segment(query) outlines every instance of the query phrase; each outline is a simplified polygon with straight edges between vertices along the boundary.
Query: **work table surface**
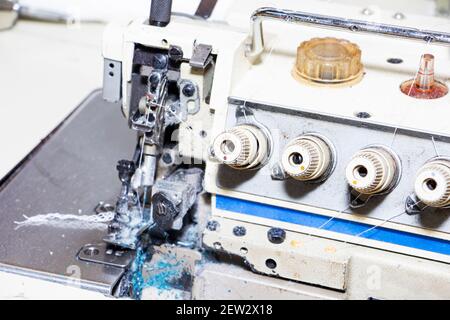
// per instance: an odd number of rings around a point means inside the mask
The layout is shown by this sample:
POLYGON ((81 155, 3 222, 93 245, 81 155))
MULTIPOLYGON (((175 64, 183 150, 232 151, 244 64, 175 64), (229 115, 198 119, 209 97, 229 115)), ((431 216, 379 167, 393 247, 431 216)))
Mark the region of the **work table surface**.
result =
POLYGON ((0 179, 9 172, 78 105, 82 102, 88 94, 102 85, 103 64, 101 52, 102 36, 105 25, 101 24, 83 24, 76 26, 67 26, 63 24, 56 24, 24 21, 20 21, 17 25, 10 30, 0 32, 0 145, 0 179))

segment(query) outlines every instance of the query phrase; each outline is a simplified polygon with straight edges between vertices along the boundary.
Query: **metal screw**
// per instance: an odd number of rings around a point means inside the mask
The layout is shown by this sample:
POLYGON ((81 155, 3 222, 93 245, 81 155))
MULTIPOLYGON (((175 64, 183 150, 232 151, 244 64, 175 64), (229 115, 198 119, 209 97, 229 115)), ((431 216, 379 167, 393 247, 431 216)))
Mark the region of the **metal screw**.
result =
POLYGON ((192 97, 195 93, 195 86, 189 83, 183 87, 182 92, 186 97, 192 97))
POLYGON ((153 56, 153 65, 155 69, 163 69, 166 67, 167 63, 167 58, 165 55, 159 54, 157 54, 153 56))
POLYGON ((172 162, 172 158, 170 154, 168 153, 164 153, 162 157, 163 162, 166 164, 171 164, 172 162))
POLYGON ((266 262, 266 266, 270 269, 275 269, 277 266, 277 264, 275 260, 271 259, 267 259, 266 262))
POLYGON ((367 119, 371 117, 371 114, 367 112, 363 111, 359 112, 356 112, 355 115, 357 118, 363 119, 367 119))
POLYGON ((183 57, 183 52, 181 48, 176 46, 171 46, 169 50, 169 58, 173 60, 181 60, 183 57))
POLYGON ((210 220, 212 221, 208 221, 207 226, 206 226, 209 231, 216 231, 219 227, 220 226, 218 222, 214 220, 210 220))
POLYGON ((425 36, 424 38, 424 42, 425 40, 428 44, 429 43, 435 40, 436 39, 432 36, 425 36))
POLYGON ((233 234, 238 237, 241 237, 246 235, 246 228, 242 226, 235 226, 233 230, 233 234))
POLYGON ((156 74, 152 74, 149 79, 150 84, 155 85, 159 82, 160 79, 158 75, 156 74))
POLYGON ((285 230, 278 228, 272 228, 270 229, 269 229, 267 234, 270 242, 275 244, 279 244, 283 243, 286 237, 286 233, 285 230))

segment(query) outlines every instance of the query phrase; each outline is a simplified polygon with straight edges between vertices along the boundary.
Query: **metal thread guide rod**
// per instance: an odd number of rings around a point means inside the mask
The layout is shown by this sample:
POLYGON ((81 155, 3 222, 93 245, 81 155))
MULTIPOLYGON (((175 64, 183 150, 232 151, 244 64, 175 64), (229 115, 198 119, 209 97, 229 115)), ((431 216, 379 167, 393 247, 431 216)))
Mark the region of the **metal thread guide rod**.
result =
POLYGON ((280 21, 298 24, 318 26, 324 28, 339 29, 347 31, 389 36, 413 40, 425 41, 424 42, 450 46, 450 34, 442 32, 423 30, 413 28, 355 20, 341 18, 337 17, 318 15, 296 11, 265 7, 257 10, 251 16, 252 27, 251 34, 251 42, 246 52, 247 58, 257 58, 264 50, 264 41, 262 23, 266 20, 271 20, 280 21))

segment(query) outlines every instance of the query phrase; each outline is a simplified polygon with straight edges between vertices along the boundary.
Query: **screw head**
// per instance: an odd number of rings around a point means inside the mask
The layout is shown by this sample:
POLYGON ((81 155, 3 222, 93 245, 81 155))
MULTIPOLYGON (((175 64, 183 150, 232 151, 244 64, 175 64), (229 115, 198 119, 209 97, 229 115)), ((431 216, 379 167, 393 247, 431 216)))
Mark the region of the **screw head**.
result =
POLYGON ((279 244, 283 243, 286 237, 286 231, 280 228, 272 228, 270 229, 269 229, 267 234, 270 242, 275 244, 279 244))
POLYGON ((186 97, 191 97, 195 94, 195 90, 196 90, 194 85, 190 83, 188 83, 183 87, 182 92, 186 97))
POLYGON ((358 118, 363 119, 367 119, 371 118, 371 114, 367 112, 363 111, 358 111, 360 112, 356 112, 355 115, 358 118))
POLYGON ((156 69, 163 69, 166 67, 167 63, 167 58, 165 55, 159 54, 157 54, 153 56, 153 67, 156 69))
POLYGON ((177 46, 171 46, 169 50, 169 58, 172 60, 181 60, 183 57, 183 52, 181 48, 177 46))
POLYGON ((233 230, 233 234, 238 237, 241 237, 246 235, 246 228, 242 226, 235 226, 233 230))
POLYGON ((208 221, 206 228, 210 231, 216 231, 219 227, 220 226, 218 222, 214 220, 210 220, 212 221, 208 221))
POLYGON ((170 154, 168 153, 164 153, 162 157, 163 162, 166 164, 171 164, 172 162, 172 158, 170 154))
POLYGON ((271 259, 267 259, 266 262, 266 266, 270 269, 275 269, 277 266, 277 264, 275 260, 271 259))
POLYGON ((153 86, 157 85, 160 79, 160 78, 157 74, 153 73, 155 74, 151 74, 149 78, 150 85, 151 83, 153 86))

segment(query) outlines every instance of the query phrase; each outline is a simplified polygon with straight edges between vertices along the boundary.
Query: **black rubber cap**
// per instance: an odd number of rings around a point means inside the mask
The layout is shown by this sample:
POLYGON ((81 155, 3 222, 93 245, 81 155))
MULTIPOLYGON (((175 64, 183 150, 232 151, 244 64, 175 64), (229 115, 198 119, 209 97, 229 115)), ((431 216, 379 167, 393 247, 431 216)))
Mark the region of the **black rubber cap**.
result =
POLYGON ((163 27, 167 26, 169 23, 171 18, 172 6, 172 0, 152 0, 151 3, 151 9, 150 13, 149 24, 154 26, 163 27))

